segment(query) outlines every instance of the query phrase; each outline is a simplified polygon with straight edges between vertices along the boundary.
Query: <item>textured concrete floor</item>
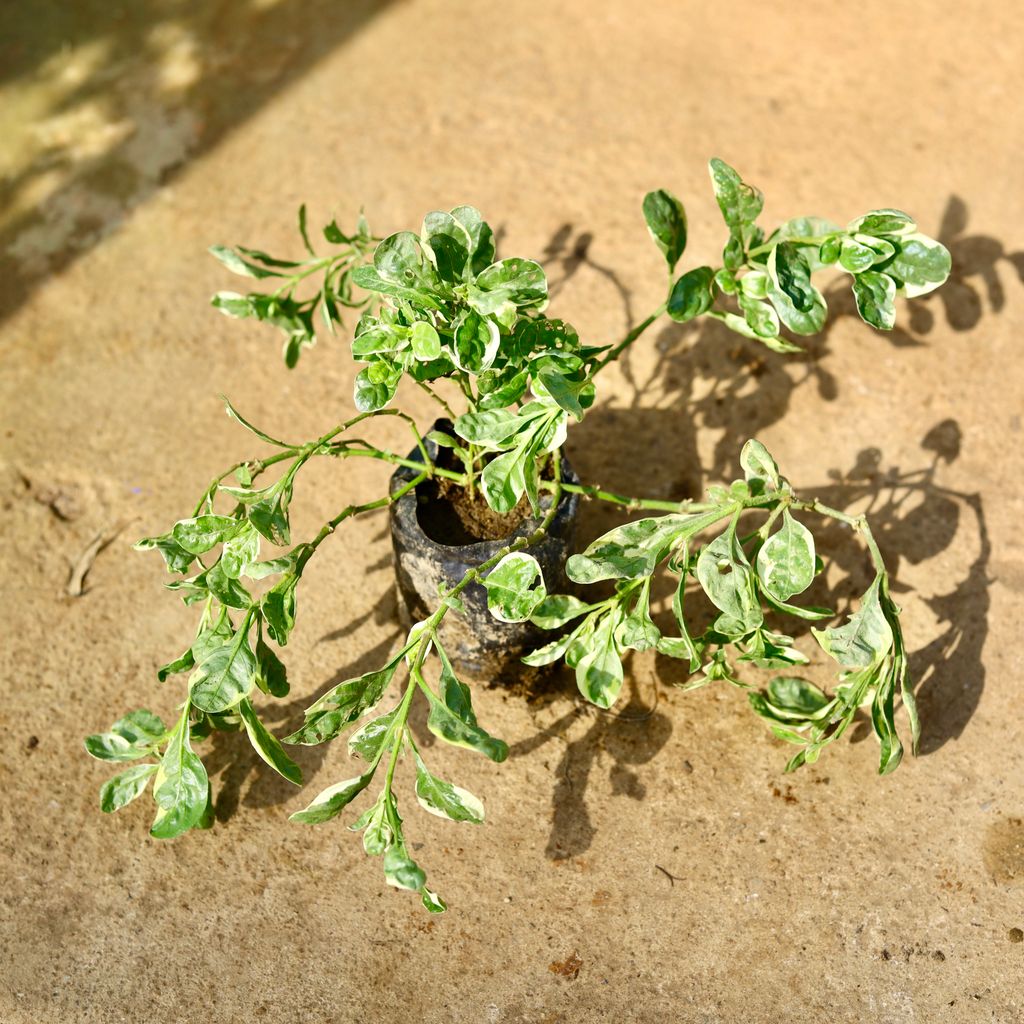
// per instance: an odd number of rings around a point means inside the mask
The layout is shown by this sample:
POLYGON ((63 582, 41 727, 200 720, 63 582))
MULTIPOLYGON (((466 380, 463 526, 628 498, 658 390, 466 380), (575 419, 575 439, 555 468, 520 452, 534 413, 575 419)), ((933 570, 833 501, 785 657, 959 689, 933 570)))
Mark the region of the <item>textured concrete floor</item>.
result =
MULTIPOLYGON (((428 1022, 1021 1022, 1024 1012, 1024 883, 1020 619, 1024 611, 1021 329, 1024 325, 1024 181, 1020 170, 1022 30, 1014 5, 997 3, 816 4, 347 2, 223 0, 204 4, 13 4, 0 14, 0 597, 2 601, 0 1021, 22 1024, 137 1021, 428 1022), (538 704, 486 688, 475 698, 481 719, 513 747, 506 765, 435 748, 435 763, 486 799, 489 824, 474 832, 410 811, 408 834, 452 910, 435 920, 392 889, 342 826, 305 829, 285 821, 317 789, 350 774, 342 747, 302 749, 307 794, 271 777, 236 737, 220 737, 208 757, 218 794, 216 829, 166 844, 148 838, 148 805, 101 817, 95 791, 109 772, 83 754, 79 739, 133 706, 169 713, 182 683, 156 684, 154 667, 179 650, 193 617, 161 589, 163 570, 128 544, 178 518, 217 469, 252 450, 220 410, 222 389, 272 432, 314 437, 349 411, 353 367, 341 338, 285 372, 274 335, 220 318, 206 300, 230 282, 203 250, 215 240, 289 250, 300 200, 320 219, 365 209, 380 232, 417 225, 424 211, 471 201, 503 228, 503 251, 543 258, 558 286, 552 308, 597 343, 616 338, 659 302, 663 275, 638 213, 644 190, 667 186, 687 200, 693 262, 714 260, 723 237, 704 169, 708 156, 722 155, 767 193, 767 220, 813 212, 843 220, 880 204, 905 207, 952 249, 955 278, 938 297, 900 310, 901 332, 874 335, 835 297, 836 321, 805 358, 774 356, 714 329, 654 331, 604 383, 599 405, 569 439, 581 475, 630 494, 673 495, 734 474, 741 441, 757 433, 796 483, 848 500, 869 496, 886 554, 896 566, 924 720, 923 756, 879 781, 873 741, 841 743, 816 766, 783 778, 785 754, 732 691, 678 692, 676 667, 647 655, 633 658, 627 718, 582 709, 568 690, 538 704), (63 596, 69 566, 97 533, 124 522, 124 532, 97 556, 84 597, 63 596), (575 979, 549 969, 578 955, 575 979)), ((351 522, 310 569, 290 658, 294 695, 266 713, 281 733, 328 683, 376 665, 398 635, 385 521, 351 522)), ((299 537, 349 502, 377 496, 387 477, 380 467, 346 464, 314 469, 295 507, 299 537)), ((830 553, 855 574, 865 569, 839 538, 830 553)), ((583 528, 593 534, 615 517, 589 508, 583 528)), ((422 395, 406 401, 425 420, 422 395)))

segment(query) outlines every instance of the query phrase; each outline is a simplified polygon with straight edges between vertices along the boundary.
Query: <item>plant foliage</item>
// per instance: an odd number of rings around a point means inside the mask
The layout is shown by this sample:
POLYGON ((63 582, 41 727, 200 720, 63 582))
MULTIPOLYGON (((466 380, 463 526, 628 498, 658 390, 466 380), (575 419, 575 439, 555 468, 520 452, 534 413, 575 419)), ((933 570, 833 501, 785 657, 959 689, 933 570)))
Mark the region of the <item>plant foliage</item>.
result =
POLYGON ((880 746, 880 772, 891 772, 903 756, 895 718, 897 696, 908 714, 912 748, 919 732, 899 619, 884 563, 866 520, 798 496, 763 445, 750 439, 739 454, 743 478, 711 489, 704 503, 626 498, 591 485, 560 483, 559 456, 569 425, 583 418, 595 400, 597 376, 663 314, 680 323, 706 316, 780 354, 800 351, 795 338, 820 332, 829 312, 815 277, 830 268, 850 275, 858 313, 873 328, 892 329, 898 296, 918 296, 939 286, 950 273, 949 253, 898 209, 875 209, 841 227, 816 217, 795 217, 768 233, 758 224, 763 196, 720 159, 710 161, 713 190, 728 233, 720 265, 677 269, 687 251, 687 217, 681 201, 663 188, 645 196, 641 212, 671 278, 664 303, 616 345, 586 346, 569 322, 547 316, 548 286, 543 268, 529 258, 498 258, 491 226, 469 205, 427 214, 419 231, 373 237, 364 217, 348 235, 333 220, 321 232, 330 253, 319 255, 309 234, 305 206, 298 211, 303 257, 289 261, 241 246, 210 249, 226 268, 264 290, 216 293, 212 304, 228 316, 268 322, 282 333, 285 363, 291 368, 321 332, 336 333, 346 309, 357 312, 350 349, 356 363, 353 416, 313 441, 296 444, 266 434, 225 400, 226 413, 270 451, 229 468, 210 483, 189 515, 136 545, 159 553, 174 579, 166 586, 199 611, 192 642, 156 674, 186 679, 171 725, 146 709, 132 712, 84 742, 89 755, 124 767, 100 789, 101 810, 114 812, 142 795, 152 779, 154 837, 170 838, 213 823, 208 771, 193 748, 215 730, 241 732, 268 767, 298 785, 302 774, 285 746, 319 744, 345 735, 355 774, 321 791, 293 820, 318 825, 340 816, 367 789, 376 793, 348 827, 361 832, 366 853, 381 857, 387 883, 416 892, 431 912, 446 908, 409 852, 395 782, 399 762, 409 764, 414 798, 427 812, 470 825, 484 821, 483 803, 467 789, 432 774, 408 727, 412 701, 426 701, 428 729, 440 740, 503 762, 509 749, 477 722, 469 687, 459 679, 437 631, 446 614, 461 612, 460 591, 479 581, 497 621, 533 623, 557 635, 523 660, 534 666, 565 660, 585 700, 611 708, 623 687, 625 652, 653 650, 686 663, 694 689, 720 680, 740 688, 777 737, 796 747, 787 770, 813 762, 866 708, 880 746), (307 709, 301 726, 281 741, 262 722, 257 705, 290 692, 282 654, 296 625, 298 587, 311 557, 347 518, 389 505, 432 476, 482 493, 493 511, 508 514, 525 499, 541 521, 533 534, 510 544, 445 594, 384 666, 336 686, 307 709), (808 520, 821 515, 845 523, 865 539, 874 579, 845 623, 812 630, 821 648, 839 665, 839 678, 832 697, 798 674, 809 659, 776 624, 788 618, 822 623, 835 615, 802 599, 823 567, 808 520), (343 508, 312 538, 293 540, 290 510, 300 470, 314 458, 371 458, 417 470, 394 494, 343 508), (615 528, 569 559, 566 574, 580 587, 598 586, 593 600, 549 592, 530 547, 545 534, 564 489, 646 513, 615 528), (426 390, 453 419, 452 433, 432 431, 428 438, 452 453, 459 471, 432 462, 415 421, 392 405, 403 383, 426 390), (356 425, 374 417, 395 417, 410 426, 422 459, 413 461, 354 436, 356 425), (659 573, 675 579, 671 636, 656 625, 650 603, 659 573), (690 607, 698 593, 714 611, 712 622, 696 630, 690 607), (740 680, 741 668, 768 670, 773 677, 760 689, 740 680), (462 410, 454 411, 437 387, 458 395, 462 410))

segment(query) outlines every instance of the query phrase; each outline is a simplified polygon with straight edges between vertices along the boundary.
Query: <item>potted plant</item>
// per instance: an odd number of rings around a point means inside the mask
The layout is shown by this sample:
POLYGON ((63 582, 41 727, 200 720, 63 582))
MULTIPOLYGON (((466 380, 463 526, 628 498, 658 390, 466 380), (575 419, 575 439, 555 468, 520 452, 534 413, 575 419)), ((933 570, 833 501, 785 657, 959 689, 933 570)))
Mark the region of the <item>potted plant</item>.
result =
POLYGON ((600 374, 663 315, 681 323, 707 316, 781 354, 801 351, 791 338, 820 332, 828 312, 813 275, 826 266, 850 273, 858 312, 870 326, 893 328, 896 295, 924 295, 949 276, 950 254, 897 209, 874 210, 841 227, 818 218, 796 217, 767 235, 757 224, 763 196, 720 159, 710 161, 711 179, 729 233, 720 264, 675 272, 687 244, 683 203, 663 189, 643 198, 645 224, 667 263, 670 285, 665 302, 614 346, 586 345, 568 322, 548 316, 545 271, 532 259, 496 258, 493 231, 472 206, 427 214, 420 231, 374 238, 362 217, 352 235, 330 222, 322 231, 331 253, 317 254, 301 208, 298 227, 307 256, 293 262, 240 246, 211 250, 234 273, 261 281, 268 290, 217 293, 212 304, 231 317, 255 317, 284 331, 284 361, 293 367, 320 327, 334 333, 345 309, 359 310, 351 353, 363 365, 355 379, 353 417, 300 446, 269 436, 226 401, 227 412, 266 447, 261 455, 228 468, 207 486, 190 515, 136 547, 158 550, 176 579, 167 585, 199 613, 194 639, 157 675, 187 674, 187 690, 169 724, 148 710, 133 711, 84 745, 101 760, 132 763, 100 790, 103 811, 120 809, 152 784, 157 810, 150 834, 165 839, 213 823, 210 780, 193 746, 214 730, 243 730, 261 758, 286 779, 300 784, 300 770, 257 715, 258 696, 283 697, 290 686, 279 654, 296 623, 298 585, 311 558, 348 517, 389 506, 398 583, 410 619, 407 637, 382 667, 335 686, 306 710, 304 722, 283 744, 318 744, 346 735, 358 772, 320 792, 293 820, 314 825, 337 817, 363 790, 377 789, 353 824, 369 854, 382 855, 387 882, 419 893, 429 911, 445 908, 408 852, 395 784, 400 760, 409 763, 416 798, 426 810, 459 822, 482 822, 482 801, 428 769, 408 725, 412 702, 425 701, 432 734, 501 762, 509 749, 477 721, 465 672, 493 679, 521 661, 534 668, 563 661, 573 670, 582 696, 602 708, 613 705, 623 684, 624 651, 654 649, 687 665, 691 688, 722 680, 745 689, 752 709, 795 749, 786 770, 814 760, 866 707, 880 745, 880 773, 894 770, 903 753, 894 718, 898 699, 907 712, 912 748, 919 730, 900 625, 884 563, 867 522, 796 492, 763 445, 752 438, 738 455, 743 478, 709 489, 706 500, 677 502, 623 496, 578 480, 562 454, 567 429, 593 405, 600 374), (321 458, 375 458, 396 466, 387 494, 343 508, 311 538, 293 542, 288 512, 303 466, 321 458), (818 516, 839 520, 861 537, 873 567, 873 581, 844 625, 823 626, 834 612, 799 601, 823 566, 810 526, 818 516), (779 626, 787 619, 819 621, 812 634, 841 670, 833 696, 798 675, 807 658, 779 626), (639 514, 574 554, 574 518, 580 498, 609 501, 639 514), (408 424, 414 448, 407 455, 380 448, 357 435, 365 420, 388 416, 408 424), (392 403, 403 380, 433 396, 442 418, 425 430, 392 403), (666 632, 651 615, 652 580, 663 572, 675 579, 670 630, 666 632), (737 674, 743 666, 773 673, 764 688, 750 688, 737 674), (715 617, 698 632, 691 609, 694 598, 706 600, 715 617))

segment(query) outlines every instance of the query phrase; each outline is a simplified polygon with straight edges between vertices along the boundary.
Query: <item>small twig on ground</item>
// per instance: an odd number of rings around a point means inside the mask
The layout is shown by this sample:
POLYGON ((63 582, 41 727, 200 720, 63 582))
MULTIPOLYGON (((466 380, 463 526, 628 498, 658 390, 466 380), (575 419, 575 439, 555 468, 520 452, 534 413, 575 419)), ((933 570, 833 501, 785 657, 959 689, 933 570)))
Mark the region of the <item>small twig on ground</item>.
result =
POLYGON ((665 875, 670 880, 670 887, 674 887, 675 880, 682 880, 682 876, 676 876, 663 867, 655 863, 655 868, 665 875))
POLYGON ((72 566, 66 588, 67 595, 71 597, 81 597, 84 593, 84 581, 94 562, 99 553, 107 547, 125 528, 131 520, 123 520, 111 528, 106 528, 97 533, 85 548, 72 566))

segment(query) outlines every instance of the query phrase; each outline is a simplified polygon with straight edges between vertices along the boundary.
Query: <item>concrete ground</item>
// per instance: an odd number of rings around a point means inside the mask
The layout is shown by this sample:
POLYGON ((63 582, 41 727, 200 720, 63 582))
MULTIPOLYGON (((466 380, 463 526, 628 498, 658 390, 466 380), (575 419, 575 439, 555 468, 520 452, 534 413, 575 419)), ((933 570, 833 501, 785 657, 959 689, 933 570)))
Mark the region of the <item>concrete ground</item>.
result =
MULTIPOLYGON (((2 601, 0 1021, 21 1024, 139 1021, 426 1022, 1021 1022, 1024 1009, 1024 774, 1020 644, 1024 589, 1021 331, 1024 326, 1024 191, 1020 160, 1024 32, 1013 4, 953 3, 520 3, 218 0, 208 3, 50 3, 0 11, 0 597, 2 601), (834 322, 803 358, 775 356, 713 328, 654 330, 603 383, 598 407, 570 436, 569 453, 583 476, 629 494, 676 495, 735 474, 741 441, 756 433, 800 487, 870 504, 899 587, 924 722, 922 755, 881 780, 862 728, 794 777, 780 774, 786 755, 733 691, 678 692, 676 666, 649 655, 633 657, 624 716, 582 708, 568 685, 543 702, 481 687, 477 713, 513 750, 506 765, 435 747, 434 764, 485 798, 489 822, 475 832, 408 811, 409 839, 452 910, 436 919, 384 884, 379 865, 340 824, 308 829, 285 820, 323 786, 352 774, 341 744, 300 750, 306 793, 270 775, 236 736, 220 737, 206 753, 218 795, 216 828, 167 843, 148 838, 149 802, 103 817, 95 793, 109 771, 83 754, 80 739, 134 706, 170 714, 183 682, 156 683, 154 670, 189 637, 193 614, 161 589, 163 570, 129 542, 179 519, 218 468, 253 453, 245 435, 222 415, 221 390, 270 431, 311 438, 349 413, 353 365, 342 337, 285 371, 273 333, 219 317, 207 297, 234 283, 204 252, 215 241, 295 251, 294 210, 305 199, 314 221, 366 211, 381 233, 417 225, 424 211, 472 202, 502 229, 503 252, 541 257, 557 285, 552 307, 595 343, 615 339, 659 303, 664 276, 638 212, 644 191, 667 186, 688 202, 692 263, 715 260, 723 238, 704 168, 709 155, 725 157, 767 193, 766 220, 813 212, 843 221, 874 206, 903 206, 953 251, 954 278, 938 296, 899 308, 900 331, 874 334, 836 293, 834 322), (95 537, 121 528, 96 557, 81 597, 66 596, 69 569, 95 537)), ((380 515, 347 524, 307 572, 296 637, 287 650, 294 694, 266 712, 280 734, 329 683, 377 665, 398 635, 386 524, 380 515)), ((342 505, 380 495, 386 469, 346 463, 313 469, 295 505, 295 534, 305 537, 342 505)), ((827 552, 864 579, 845 538, 827 552)), ((589 506, 583 528, 591 535, 616 519, 589 506)), ((425 421, 431 412, 418 392, 403 399, 425 421)))

